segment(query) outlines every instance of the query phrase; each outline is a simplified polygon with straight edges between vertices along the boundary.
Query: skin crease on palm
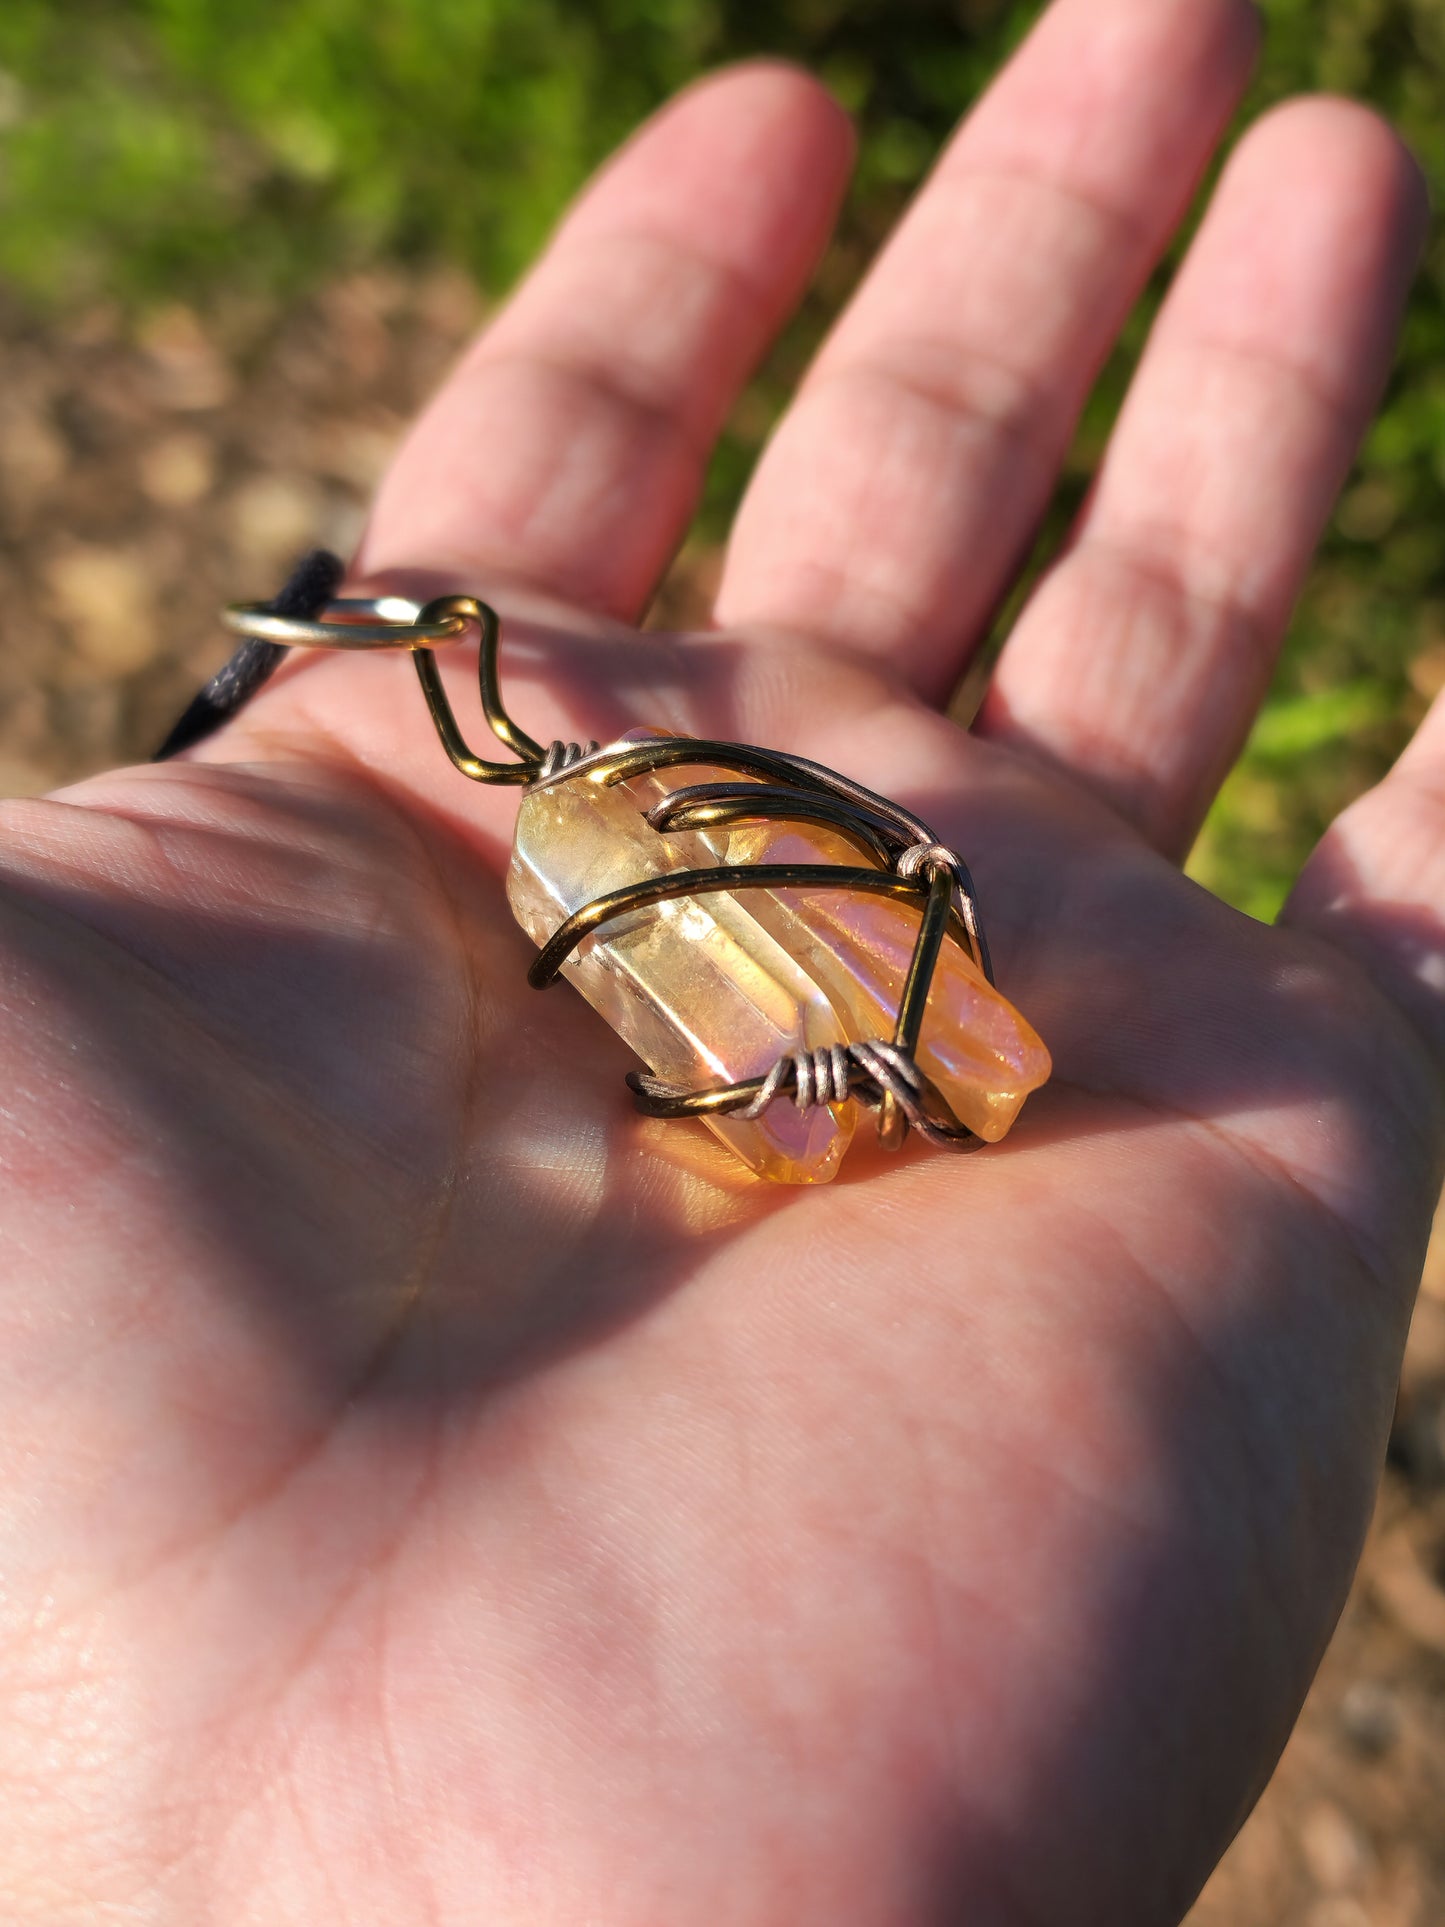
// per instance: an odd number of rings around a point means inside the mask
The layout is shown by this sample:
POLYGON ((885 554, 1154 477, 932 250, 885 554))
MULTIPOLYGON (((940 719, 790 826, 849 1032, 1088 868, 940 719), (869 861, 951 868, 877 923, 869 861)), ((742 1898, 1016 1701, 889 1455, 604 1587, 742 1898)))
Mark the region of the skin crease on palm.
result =
MULTIPOLYGON (((1368 1514, 1441 1165, 1445 970, 1445 715, 1325 838, 1276 930, 1236 916, 1176 868, 1256 709, 1313 548, 1379 393, 1426 221, 1418 173, 1387 128, 1347 102, 1295 101, 1254 126, 1231 159, 1156 330, 1076 536, 1015 627, 972 735, 938 712, 1030 540, 1091 379, 1192 196, 1249 78, 1258 24, 1238 0, 1058 0, 947 153, 814 366, 751 483, 706 633, 639 636, 635 623, 688 522, 712 437, 824 247, 852 159, 845 118, 812 80, 768 64, 715 76, 669 107, 605 171, 414 430, 379 495, 352 581, 484 593, 504 610, 510 707, 544 741, 652 723, 799 750, 900 798, 960 848, 976 870, 1003 986, 1050 1043, 1058 1073, 1005 1147, 968 1160, 857 1147, 832 1187, 787 1191, 743 1178, 703 1129, 638 1120, 621 1085, 629 1054, 568 988, 533 993, 500 887, 516 793, 468 786, 440 755, 403 656, 298 658, 202 753, 5 807, 0 852, 0 1784, 0 1917, 16 1923, 607 1923, 607 1927, 1149 1927, 1178 1920, 1270 1772, 1344 1598, 1368 1514)), ((446 671, 478 738, 472 663, 460 649, 446 671)))

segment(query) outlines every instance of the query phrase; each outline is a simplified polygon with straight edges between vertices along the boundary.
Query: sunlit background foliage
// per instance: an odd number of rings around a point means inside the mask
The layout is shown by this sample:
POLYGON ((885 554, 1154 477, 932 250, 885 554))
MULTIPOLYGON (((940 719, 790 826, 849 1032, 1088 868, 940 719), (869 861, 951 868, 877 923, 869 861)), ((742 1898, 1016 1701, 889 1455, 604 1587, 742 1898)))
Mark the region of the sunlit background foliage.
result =
MULTIPOLYGON (((716 535, 792 374, 961 111, 1039 12, 1038 0, 248 0, 244 8, 203 0, 5 0, 0 10, 0 280, 26 303, 61 312, 104 296, 137 308, 226 288, 284 298, 362 261, 459 261, 493 294, 517 273, 584 172, 656 101, 702 68, 751 51, 785 52, 820 71, 860 119, 862 158, 846 227, 810 307, 743 408, 713 471, 702 535, 716 535)), ((1257 915, 1272 915, 1303 849, 1340 802, 1379 772, 1445 676, 1445 252, 1435 249, 1414 295, 1399 371, 1300 611, 1272 701, 1195 857, 1195 873, 1257 915)), ((1445 0, 1264 0, 1268 45, 1249 113, 1301 88, 1337 88, 1378 102, 1405 129, 1438 189, 1445 181, 1445 0)), ((1090 409, 1039 554, 1057 539, 1097 458, 1159 288, 1129 329, 1090 409)))

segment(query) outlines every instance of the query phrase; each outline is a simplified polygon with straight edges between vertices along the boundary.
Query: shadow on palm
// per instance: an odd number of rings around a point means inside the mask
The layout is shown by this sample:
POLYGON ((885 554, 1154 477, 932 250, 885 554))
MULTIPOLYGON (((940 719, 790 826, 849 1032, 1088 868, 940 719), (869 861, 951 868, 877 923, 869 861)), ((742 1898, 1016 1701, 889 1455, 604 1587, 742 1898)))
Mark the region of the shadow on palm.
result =
MULTIPOLYGON (((352 766, 192 767, 98 779, 74 864, 64 848, 72 822, 45 820, 15 899, 76 925, 79 944, 47 943, 42 966, 74 1032, 165 1155, 176 1216, 196 1215, 276 1334, 278 1350, 324 1410, 357 1394, 464 1401, 615 1333, 764 1221, 780 1290, 833 1212, 889 1266, 1008 1218, 1026 1189, 1049 1185, 1049 1159, 1088 1138, 1145 1140, 1111 1171, 1122 1203, 1168 1182, 1160 1128, 1216 1132, 1222 1161, 1302 1160, 1298 1208, 1349 1217, 1349 1195, 1372 1196, 1382 1177, 1366 1141, 1322 1173, 1308 1170, 1308 1125, 1346 1089, 1391 1082, 1380 1049, 1393 1021, 1373 993, 1300 939, 1253 925, 1190 884, 1095 801, 1001 749, 974 741, 868 674, 791 655, 782 674, 765 644, 521 625, 506 654, 524 714, 564 733, 614 735, 635 720, 800 749, 896 796, 964 852, 976 875, 1002 984, 1051 1045, 1056 1073, 1007 1144, 963 1161, 912 1148, 899 1160, 877 1151, 866 1122, 834 1186, 801 1193, 751 1180, 699 1125, 659 1125, 634 1116, 622 1079, 633 1058, 567 985, 539 995, 524 983, 532 948, 512 923, 498 877, 515 793, 478 791, 445 765, 405 662, 297 663, 241 727, 264 746, 298 714, 309 733, 324 715, 352 766), (122 976, 93 968, 95 937, 123 958, 122 976), (397 777, 382 752, 396 730, 412 738, 397 777), (148 993, 152 1020, 138 1025, 126 993, 148 993), (815 700, 826 668, 837 712, 815 700), (901 1232, 892 1199, 915 1200, 901 1232)), ((464 718, 475 667, 459 655, 446 665, 464 718)), ((11 841, 24 844, 29 816, 57 806, 15 805, 11 841)))
MULTIPOLYGON (((99 780, 95 814, 52 803, 10 808, 8 921, 50 1025, 83 1045, 93 1101, 110 1109, 176 1234, 174 1281, 209 1327, 259 1343, 264 1369, 228 1389, 240 1423, 351 1438, 348 1505, 364 1520, 378 1466, 367 1428, 380 1421, 391 1519, 443 1435, 463 1435, 505 1492, 507 1418, 604 1350, 656 1425, 643 1359, 733 1327, 707 1386, 671 1392, 686 1453, 694 1408, 776 1408, 767 1424, 812 1442, 765 1498, 731 1490, 731 1452, 703 1480, 724 1523, 745 1500, 751 1538, 809 1580, 819 1517, 848 1590, 893 1598, 881 1624, 908 1649, 930 1594, 951 1598, 946 1624, 868 1709, 875 1731, 908 1730, 919 1678, 948 1705, 955 1747, 988 1750, 992 1679, 1026 1680, 1034 1659, 1008 1629, 1049 1611, 1025 1549, 1041 1530, 1090 1661, 1050 1744, 1019 1769, 1017 1812, 1057 1814, 1068 1838, 1096 1837, 1155 1747, 1205 1783, 1223 1762, 1203 1838, 1218 1845, 1239 1814, 1232 1758, 1271 1759, 1319 1648, 1314 1630, 1281 1644, 1275 1609, 1307 1575, 1316 1607, 1343 1584, 1369 1491, 1342 1408, 1380 1401, 1372 1370, 1347 1384, 1341 1363, 1379 1350, 1374 1306, 1313 1184, 1390 1189, 1365 1140, 1311 1170, 1342 1087, 1377 1093, 1390 1019, 1300 940, 1253 926, 1194 888, 1094 802, 919 709, 885 732, 809 708, 802 747, 890 790, 963 847, 975 865, 1006 988, 1041 1025, 1059 1073, 1006 1145, 963 1161, 917 1152, 892 1161, 858 1143, 834 1186, 796 1193, 746 1180, 703 1129, 637 1120, 621 1081, 630 1055, 570 989, 527 990, 530 946, 508 917, 497 871, 498 819, 463 835, 452 812, 496 805, 456 777, 443 807, 333 763, 194 766, 99 780), (1187 1765, 1149 1710, 1169 1696, 1192 1709, 1187 1765), (1217 1693, 1216 1625, 1233 1626, 1241 1656, 1231 1695, 1217 1693), (867 1522, 880 1505, 910 1521, 898 1556, 867 1522), (953 1469, 924 1476, 918 1427, 953 1469), (1201 1314, 1200 1279, 1214 1275, 1219 1299, 1201 1314), (1284 1365, 1279 1340, 1308 1307, 1284 1365), (920 783, 946 757, 958 779, 920 783)), ((1020 1845, 1010 1823, 946 1798, 906 1825, 922 1920, 1013 1879, 1020 1845)), ((655 647, 671 668, 667 721, 715 729, 715 697, 753 674, 727 639, 655 647)), ((1199 1814, 1178 1805, 1156 1844, 1159 1891, 1185 1892, 1198 1854, 1199 1814)), ((822 1682, 858 1662, 841 1630, 803 1622, 794 1659, 822 1682)), ((748 1583, 721 1541, 691 1576, 739 1626, 748 1583)), ((259 1637, 285 1638, 284 1598, 235 1551, 259 1637)), ((494 1489, 457 1478, 445 1502, 485 1536, 494 1489)), ((450 1743, 488 1751, 485 1702, 456 1711, 450 1743)), ((390 728, 391 687, 346 717, 351 738, 390 728)), ((609 1619, 610 1666, 625 1675, 632 1631, 609 1619)), ((426 1728, 400 1723, 401 1758, 426 1757, 426 1728)), ((452 1560, 462 1588, 483 1583, 460 1548, 452 1560)), ((542 650, 534 667, 554 689, 568 681, 542 650)), ((403 721, 436 760, 416 703, 403 721)), ((748 1635, 786 1641, 787 1616, 748 1635)))

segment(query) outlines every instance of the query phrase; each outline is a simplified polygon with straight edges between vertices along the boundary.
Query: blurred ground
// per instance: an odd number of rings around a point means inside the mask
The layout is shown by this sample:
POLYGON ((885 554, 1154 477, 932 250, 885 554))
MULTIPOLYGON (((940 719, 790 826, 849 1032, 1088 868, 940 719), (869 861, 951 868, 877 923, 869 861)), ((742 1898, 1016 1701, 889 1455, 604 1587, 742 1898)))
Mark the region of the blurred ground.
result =
MULTIPOLYGON (((203 314, 173 306, 137 323, 102 305, 42 328, 0 305, 0 573, 0 794, 36 791, 118 761, 143 759, 191 694, 228 652, 213 615, 223 598, 267 593, 300 549, 320 540, 345 552, 356 539, 369 493, 401 428, 473 326, 480 306, 467 280, 448 270, 421 277, 381 271, 338 281, 302 303, 272 306, 255 296, 220 298, 203 314)), ((1445 1228, 1441 1228, 1415 1322, 1389 1470, 1360 1579, 1303 1719, 1270 1790, 1191 1917, 1190 1927, 1441 1927, 1445 1909, 1445 1228)), ((663 599, 661 615, 679 623, 700 610, 709 554, 685 556, 663 599)))
POLYGON ((374 274, 339 282, 282 313, 257 297, 219 299, 202 320, 183 306, 157 310, 135 323, 102 306, 41 326, 0 308, 0 595, 5 643, 0 653, 0 791, 42 789, 107 764, 145 758, 189 696, 228 653, 214 614, 224 598, 268 593, 302 549, 320 542, 346 553, 359 534, 366 501, 403 423, 436 379, 477 316, 476 296, 462 275, 442 270, 429 276, 374 274))

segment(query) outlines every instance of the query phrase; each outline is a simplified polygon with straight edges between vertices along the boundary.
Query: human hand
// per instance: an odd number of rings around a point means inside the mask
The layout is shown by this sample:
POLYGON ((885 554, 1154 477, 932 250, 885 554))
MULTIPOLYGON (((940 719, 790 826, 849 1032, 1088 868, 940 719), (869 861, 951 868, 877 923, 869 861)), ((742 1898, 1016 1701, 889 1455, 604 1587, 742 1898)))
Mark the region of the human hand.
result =
MULTIPOLYGON (((536 996, 499 885, 515 797, 469 787, 441 758, 402 658, 296 660, 200 755, 5 807, 0 874, 3 1220, 0 1224, 0 1889, 10 1921, 698 1923, 1160 1923, 1178 1918, 1270 1769, 1342 1602, 1367 1515, 1441 1161, 1445 719, 1432 716, 1395 774, 1334 827, 1275 931, 1249 923, 1175 868, 1257 708, 1294 595, 1382 380, 1424 218, 1416 173, 1386 129, 1344 103, 1297 103, 1257 126, 1232 162, 1157 329, 1077 537, 1018 622, 973 735, 938 713, 1029 540, 1093 374, 1183 209, 1247 75, 1255 26, 1237 0, 1060 0, 950 151, 813 370, 755 477, 728 556, 715 630, 681 638, 631 632, 689 518, 710 444, 746 372, 798 295, 832 220, 850 159, 842 116, 804 77, 765 67, 724 74, 676 102, 607 170, 414 431, 383 488, 352 579, 422 592, 475 590, 503 608, 509 706, 544 740, 652 723, 798 750, 899 797, 964 853, 976 873, 1003 987, 1052 1047, 1057 1074, 1005 1147, 968 1160, 854 1151, 832 1187, 796 1192, 751 1183, 701 1129, 638 1120, 621 1085, 630 1056, 569 990, 536 996)), ((442 659, 467 717, 468 665, 442 659)))

